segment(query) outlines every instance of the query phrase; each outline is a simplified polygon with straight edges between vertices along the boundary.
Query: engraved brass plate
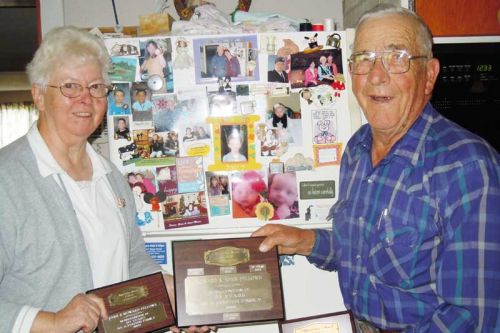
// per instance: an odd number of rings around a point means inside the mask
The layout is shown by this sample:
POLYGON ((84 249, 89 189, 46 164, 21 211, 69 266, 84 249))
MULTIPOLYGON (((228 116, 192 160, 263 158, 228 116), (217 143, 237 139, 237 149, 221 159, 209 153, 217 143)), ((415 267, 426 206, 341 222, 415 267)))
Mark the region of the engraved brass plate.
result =
POLYGON ((232 266, 248 262, 250 259, 250 253, 248 249, 244 248, 240 248, 229 246, 223 247, 213 250, 209 250, 204 253, 204 259, 205 263, 209 265, 228 266, 232 266))
POLYGON ((273 307, 273 296, 271 285, 271 276, 266 272, 260 272, 256 273, 242 273, 222 275, 190 276, 185 279, 185 293, 186 313, 190 315, 201 315, 219 313, 242 312, 251 311, 268 310, 273 307))
POLYGON ((163 322, 167 320, 167 315, 163 304, 159 302, 148 304, 132 308, 110 315, 108 319, 103 321, 104 333, 118 333, 131 332, 135 329, 141 328, 147 325, 163 322))
POLYGON ((111 307, 116 306, 132 304, 143 298, 148 296, 149 292, 148 288, 145 286, 131 286, 122 289, 117 292, 113 293, 108 296, 108 301, 111 307))
POLYGON ((339 328, 340 330, 338 323, 314 323, 303 327, 294 329, 293 333, 340 333, 339 328))

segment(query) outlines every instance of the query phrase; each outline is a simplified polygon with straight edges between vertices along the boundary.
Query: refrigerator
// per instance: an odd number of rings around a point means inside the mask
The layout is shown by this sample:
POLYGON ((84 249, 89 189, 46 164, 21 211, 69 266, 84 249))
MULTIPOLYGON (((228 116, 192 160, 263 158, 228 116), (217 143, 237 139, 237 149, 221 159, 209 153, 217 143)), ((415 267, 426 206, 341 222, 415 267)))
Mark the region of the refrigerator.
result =
MULTIPOLYGON (((151 36, 120 38, 112 37, 103 39, 112 59, 110 75, 114 88, 108 98, 108 113, 104 131, 106 140, 97 142, 130 184, 137 208, 136 222, 143 233, 148 253, 168 272, 172 272, 172 241, 182 240, 247 237, 256 229, 268 223, 279 223, 305 228, 331 228, 331 223, 325 219, 329 209, 337 200, 340 160, 346 143, 363 121, 350 87, 347 59, 353 34, 353 30, 341 31, 278 32, 187 36, 151 36)), ((322 271, 309 264, 303 256, 281 256, 280 261, 286 320, 345 310, 335 272, 322 271)), ((276 322, 219 328, 221 332, 280 332, 276 322)))

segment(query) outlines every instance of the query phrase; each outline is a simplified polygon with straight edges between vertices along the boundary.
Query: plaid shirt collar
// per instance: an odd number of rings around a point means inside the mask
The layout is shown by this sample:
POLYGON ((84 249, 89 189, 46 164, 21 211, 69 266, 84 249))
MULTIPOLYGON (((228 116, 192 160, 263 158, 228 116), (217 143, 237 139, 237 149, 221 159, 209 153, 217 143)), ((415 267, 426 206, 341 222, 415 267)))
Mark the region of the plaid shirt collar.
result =
MULTIPOLYGON (((426 137, 432 124, 435 120, 437 114, 429 102, 420 115, 412 125, 404 136, 393 146, 388 154, 381 163, 386 163, 394 158, 398 158, 403 161, 412 165, 412 166, 416 166, 422 155, 422 150, 424 146, 426 137)), ((354 143, 353 148, 353 158, 355 161, 360 159, 363 154, 369 154, 371 150, 372 142, 371 128, 368 123, 359 129, 359 134, 356 138, 357 142, 354 143)))

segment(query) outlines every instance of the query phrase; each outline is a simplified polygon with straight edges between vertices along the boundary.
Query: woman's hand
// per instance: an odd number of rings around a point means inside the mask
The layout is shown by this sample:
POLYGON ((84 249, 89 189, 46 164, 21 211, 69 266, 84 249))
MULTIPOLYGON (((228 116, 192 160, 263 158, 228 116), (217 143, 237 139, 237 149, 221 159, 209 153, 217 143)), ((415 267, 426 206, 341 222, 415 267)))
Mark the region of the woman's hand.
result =
POLYGON ((42 332, 73 333, 81 330, 83 333, 91 333, 96 329, 100 318, 107 319, 107 313, 104 302, 100 297, 92 294, 87 295, 83 294, 78 294, 61 310, 55 313, 42 311, 38 313, 32 325, 31 332, 42 332))

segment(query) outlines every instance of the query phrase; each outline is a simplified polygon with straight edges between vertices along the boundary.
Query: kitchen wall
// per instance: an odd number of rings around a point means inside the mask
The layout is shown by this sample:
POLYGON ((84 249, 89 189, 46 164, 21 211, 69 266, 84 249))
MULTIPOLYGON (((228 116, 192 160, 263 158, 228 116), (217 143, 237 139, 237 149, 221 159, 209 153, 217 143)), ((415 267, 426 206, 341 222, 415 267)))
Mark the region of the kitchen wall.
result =
MULTIPOLYGON (((115 22, 112 7, 112 1, 94 0, 40 0, 42 21, 42 32, 44 33, 54 27, 62 24, 82 27, 107 26, 114 26, 115 22)), ((294 18, 307 18, 313 22, 323 22, 324 18, 333 18, 338 24, 339 29, 342 28, 342 0, 276 0, 272 1, 266 0, 253 0, 250 12, 274 12, 294 18)), ((121 26, 138 25, 138 15, 156 12, 164 2, 163 0, 115 0, 121 26)), ((237 4, 237 0, 213 0, 212 2, 222 11, 228 14, 232 12, 237 4)), ((169 7, 167 11, 177 20, 178 16, 172 0, 167 0, 169 7)))

